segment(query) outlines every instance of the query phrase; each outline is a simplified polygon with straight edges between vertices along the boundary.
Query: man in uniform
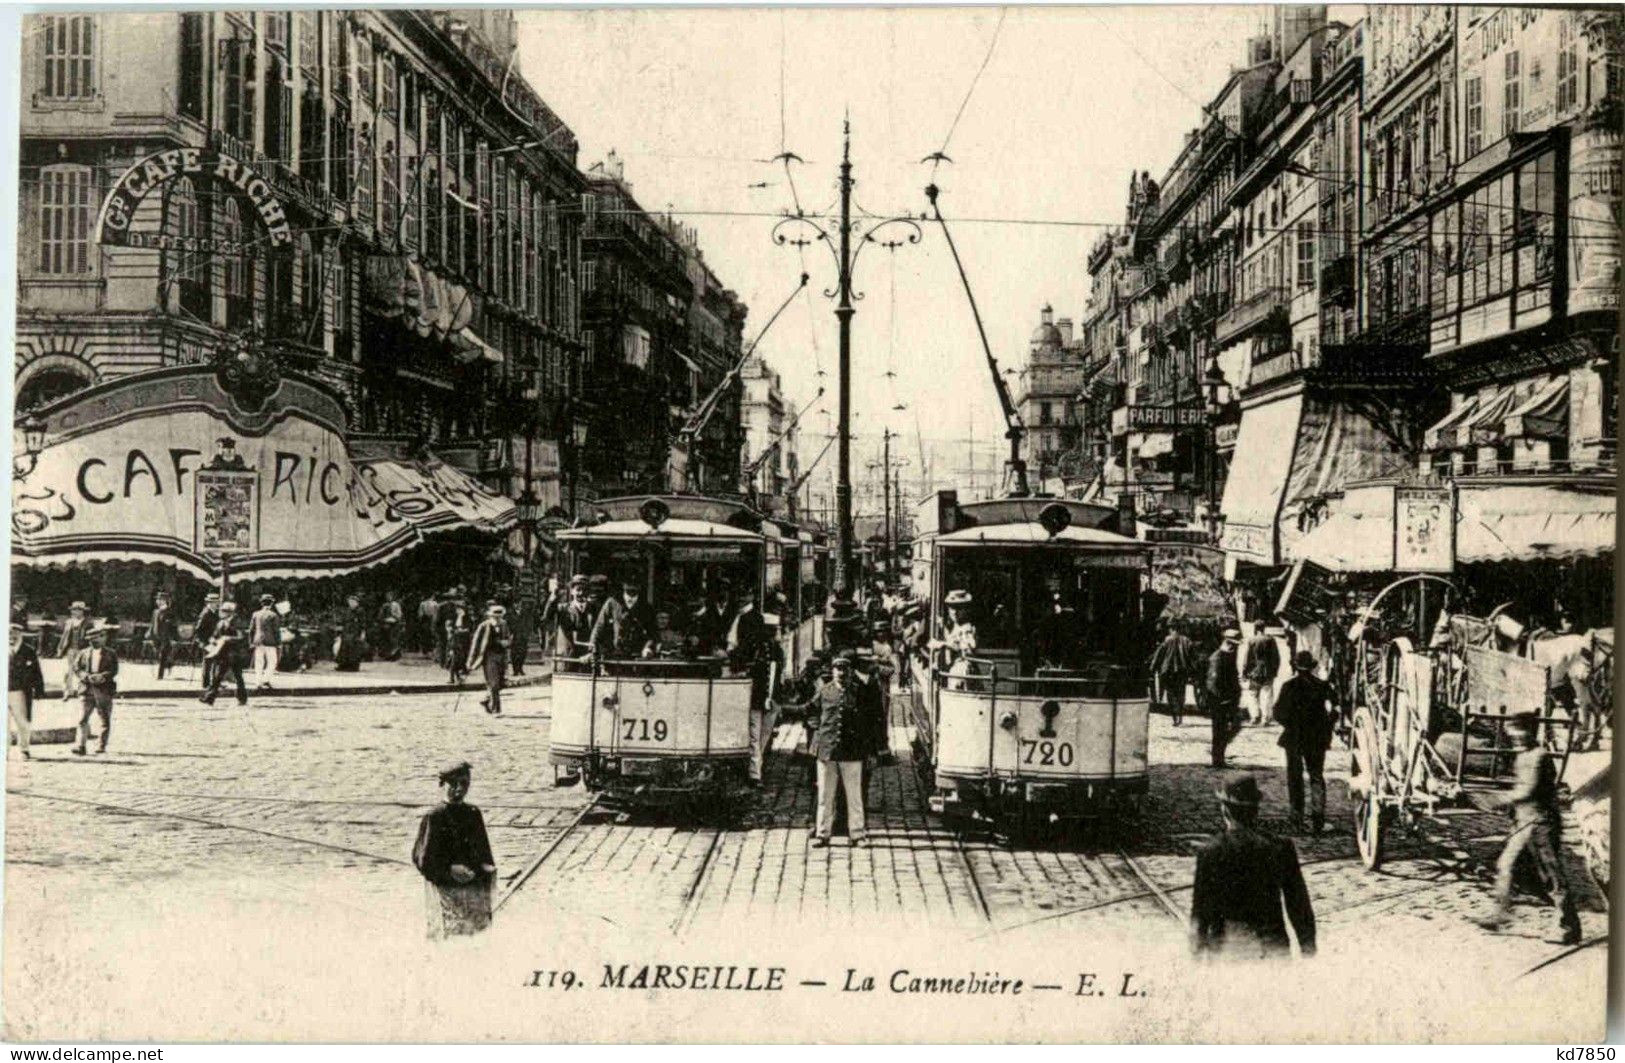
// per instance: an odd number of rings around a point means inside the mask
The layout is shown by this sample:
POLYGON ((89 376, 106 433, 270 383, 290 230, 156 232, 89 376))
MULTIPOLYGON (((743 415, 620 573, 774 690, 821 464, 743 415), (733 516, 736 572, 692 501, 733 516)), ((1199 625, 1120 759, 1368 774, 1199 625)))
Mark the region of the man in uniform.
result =
POLYGON ((1316 953, 1316 930, 1313 908, 1292 842, 1262 832, 1255 826, 1262 797, 1255 779, 1249 774, 1229 781, 1218 793, 1224 824, 1224 833, 1204 844, 1197 852, 1191 914, 1192 945, 1196 954, 1217 953, 1252 958, 1291 955, 1285 922, 1290 919, 1303 958, 1316 953))
POLYGON ((470 672, 481 669, 487 688, 487 695, 480 703, 490 715, 501 715, 500 693, 503 687, 511 637, 505 618, 505 608, 495 600, 487 601, 486 616, 474 630, 467 666, 470 672))
POLYGON ((89 618, 86 604, 82 601, 74 601, 70 607, 70 617, 64 624, 57 647, 57 656, 63 659, 65 665, 62 698, 65 702, 79 692, 79 682, 73 667, 74 660, 87 644, 87 633, 92 624, 89 618))
POLYGON ((588 578, 578 573, 569 580, 569 601, 557 611, 555 628, 556 652, 569 658, 582 656, 591 651, 591 632, 595 618, 590 609, 587 598, 588 578))
POLYGON ((98 624, 86 629, 88 645, 79 651, 70 663, 69 671, 78 677, 83 687, 82 712, 78 727, 78 741, 71 751, 73 755, 84 756, 90 735, 90 722, 94 714, 100 718, 100 736, 97 753, 107 752, 119 662, 116 653, 106 646, 108 627, 98 624))
POLYGON ((260 608, 250 616, 250 634, 256 690, 271 690, 271 677, 277 670, 280 651, 282 619, 275 607, 275 597, 270 594, 262 594, 259 600, 260 608))
POLYGON ((208 650, 213 639, 219 622, 221 597, 217 592, 209 592, 205 597, 204 604, 194 625, 193 640, 197 647, 201 662, 201 687, 206 691, 211 685, 216 660, 208 655, 208 650))
POLYGON ((220 603, 218 619, 213 630, 213 637, 208 648, 216 650, 212 660, 205 658, 212 666, 208 671, 211 681, 200 701, 212 706, 225 680, 229 678, 235 683, 238 705, 246 705, 248 698, 243 675, 246 631, 237 613, 235 602, 228 601, 220 603))
POLYGON ((170 597, 166 591, 158 591, 155 596, 154 610, 149 622, 148 637, 153 644, 156 661, 156 678, 162 680, 170 669, 174 643, 178 637, 178 628, 171 608, 170 597))
POLYGON ((1529 852, 1544 877, 1559 911, 1559 945, 1576 945, 1581 939, 1581 928, 1573 896, 1561 858, 1561 812, 1557 800, 1557 773, 1550 757, 1536 740, 1536 716, 1531 712, 1508 718, 1506 730, 1515 743, 1523 747, 1514 764, 1514 788, 1499 799, 1499 803, 1510 809, 1514 824, 1498 862, 1492 915, 1477 921, 1488 930, 1502 930, 1510 920, 1511 893, 1516 865, 1523 852, 1529 852))
POLYGON ((1299 651, 1293 659, 1294 676, 1284 684, 1274 706, 1275 719, 1284 728, 1277 744, 1285 751, 1288 792, 1294 826, 1301 825, 1304 803, 1304 778, 1308 778, 1311 834, 1319 835, 1324 825, 1325 801, 1324 760, 1332 738, 1335 716, 1335 695, 1331 687, 1315 675, 1316 661, 1311 652, 1299 651))
POLYGON ((642 587, 631 577, 622 580, 621 597, 611 598, 599 612, 592 631, 591 642, 594 650, 599 656, 623 659, 652 657, 654 652, 655 619, 652 607, 641 595, 642 587))
POLYGON ((1208 657, 1204 686, 1204 694, 1211 720, 1211 766, 1218 769, 1225 766, 1226 746, 1239 730, 1239 719, 1241 686, 1236 661, 1239 631, 1234 628, 1226 628, 1222 633, 1220 646, 1208 657))
POLYGON ((844 793, 847 804, 847 823, 851 846, 865 846, 864 798, 862 777, 864 760, 869 751, 870 738, 865 729, 862 691, 854 672, 856 653, 844 649, 834 660, 833 678, 822 686, 812 705, 818 721, 812 750, 817 760, 817 812, 812 847, 827 847, 833 830, 837 788, 844 793))
POLYGON ((1281 664, 1279 649, 1270 628, 1260 623, 1254 636, 1246 645, 1245 686, 1252 713, 1251 722, 1255 725, 1263 725, 1271 719, 1275 693, 1274 686, 1281 664))

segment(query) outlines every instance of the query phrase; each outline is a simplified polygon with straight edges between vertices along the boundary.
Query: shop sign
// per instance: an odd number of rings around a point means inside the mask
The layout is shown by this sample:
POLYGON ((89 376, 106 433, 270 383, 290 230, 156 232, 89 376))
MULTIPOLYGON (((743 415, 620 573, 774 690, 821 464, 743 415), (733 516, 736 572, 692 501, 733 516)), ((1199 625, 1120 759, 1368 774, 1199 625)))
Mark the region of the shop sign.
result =
POLYGON ((1220 449, 1234 449, 1239 435, 1239 423, 1219 425, 1215 431, 1215 446, 1220 449))
POLYGON ((159 234, 131 232, 131 224, 142 201, 156 189, 181 176, 209 175, 214 188, 231 187, 248 200, 262 221, 271 245, 292 244, 292 231, 282 205, 268 181, 243 162, 212 148, 175 148, 157 152, 132 165, 117 182, 104 203, 98 225, 97 241, 104 245, 139 247, 163 247, 187 244, 187 250, 242 251, 249 245, 235 246, 219 239, 180 241, 159 234))
POLYGON ((257 501, 257 474, 251 470, 201 469, 195 476, 196 512, 194 542, 199 553, 217 558, 223 554, 238 554, 255 550, 258 542, 257 501))
POLYGON ((1205 412, 1201 406, 1167 406, 1133 405, 1126 407, 1126 426, 1128 431, 1149 431, 1197 427, 1205 424, 1205 412))
POLYGON ((1454 500, 1450 487, 1395 487, 1395 570, 1399 572, 1423 572, 1450 573, 1454 567, 1454 500))
POLYGON ((1227 554, 1236 555, 1261 564, 1272 565, 1276 562, 1274 527, 1257 526, 1226 520, 1221 537, 1221 545, 1227 554))

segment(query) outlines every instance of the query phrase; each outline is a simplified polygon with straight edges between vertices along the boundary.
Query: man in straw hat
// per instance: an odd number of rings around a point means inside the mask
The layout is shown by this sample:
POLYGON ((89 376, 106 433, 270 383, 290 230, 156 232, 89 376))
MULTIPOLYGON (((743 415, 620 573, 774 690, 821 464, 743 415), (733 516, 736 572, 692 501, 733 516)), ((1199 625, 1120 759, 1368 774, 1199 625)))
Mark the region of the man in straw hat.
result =
POLYGON ((478 808, 464 801, 471 784, 471 765, 464 760, 446 766, 437 776, 445 796, 445 802, 422 818, 413 851, 413 862, 426 881, 428 932, 432 939, 475 934, 490 928, 492 912, 492 891, 496 869, 483 817, 478 808))
POLYGON ((1527 851, 1536 863, 1559 910, 1559 937, 1554 943, 1571 946, 1581 941, 1581 928, 1573 896, 1561 858, 1561 812, 1557 798, 1558 779, 1555 764, 1537 740, 1536 714, 1524 713, 1508 718, 1506 728, 1509 737, 1520 750, 1514 763, 1514 787, 1499 798, 1498 803, 1511 811, 1514 825, 1497 862, 1493 913, 1477 922, 1490 931, 1502 930, 1510 920, 1511 894, 1516 866, 1521 855, 1527 851))
POLYGON ((1193 951, 1255 958, 1290 954, 1291 944, 1284 925, 1290 920, 1302 956, 1309 957, 1316 952, 1316 930, 1313 908, 1292 842, 1262 832, 1255 826, 1262 797, 1255 777, 1243 774, 1226 782, 1217 792, 1225 831, 1202 846, 1197 853, 1191 915, 1193 951))
POLYGON ((62 698, 65 702, 79 693, 79 681, 73 670, 73 662, 88 643, 87 633, 92 624, 85 601, 74 601, 70 607, 70 617, 64 624, 58 641, 57 655, 65 663, 62 698))
POLYGON ((480 702, 489 714, 501 715, 501 693, 504 683, 511 635, 505 618, 505 607, 493 599, 486 602, 486 615, 473 632, 468 659, 468 671, 481 670, 487 689, 487 695, 480 702))
POLYGON ((45 696, 44 681, 37 654, 24 639, 26 628, 21 622, 13 621, 10 625, 8 712, 17 737, 17 745, 22 759, 30 759, 31 718, 34 701, 45 696))
POLYGON ((219 593, 212 591, 206 594, 203 606, 194 624, 193 639, 198 648, 198 652, 202 661, 201 674, 201 688, 206 691, 211 687, 216 662, 215 657, 208 652, 219 623, 221 598, 219 593))
POLYGON ((1274 718, 1284 728, 1277 744, 1285 751, 1288 792, 1294 828, 1300 826, 1304 807, 1304 779, 1308 779, 1311 834, 1318 835, 1323 830, 1325 811, 1324 760, 1333 736, 1336 695, 1332 688, 1314 674, 1318 663, 1310 652, 1300 650, 1293 658, 1294 675, 1284 683, 1274 706, 1274 718))
POLYGON ((259 599, 260 608, 250 616, 250 634, 256 690, 271 690, 271 677, 277 671, 281 640, 282 618, 275 608, 275 597, 270 594, 262 594, 259 599))
POLYGON ((1236 659, 1240 633, 1235 627, 1227 627, 1222 632, 1220 646, 1208 658, 1203 692, 1211 723, 1211 767, 1224 768, 1227 744, 1241 728, 1239 721, 1241 686, 1236 659))
POLYGON ((69 668, 80 680, 83 688, 81 717, 78 726, 78 741, 71 751, 74 755, 84 756, 90 735, 90 722, 93 715, 99 716, 101 727, 97 753, 107 752, 119 662, 116 652, 106 646, 107 636, 111 629, 100 623, 87 629, 88 646, 77 653, 69 668))

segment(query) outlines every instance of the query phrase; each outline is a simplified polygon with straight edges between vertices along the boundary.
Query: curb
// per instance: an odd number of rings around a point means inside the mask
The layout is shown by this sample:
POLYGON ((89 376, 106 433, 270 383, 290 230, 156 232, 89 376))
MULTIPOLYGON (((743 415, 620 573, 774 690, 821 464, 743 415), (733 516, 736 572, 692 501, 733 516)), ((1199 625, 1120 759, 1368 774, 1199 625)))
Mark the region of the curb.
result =
MULTIPOLYGON (((249 691, 251 705, 256 696, 272 696, 280 699, 309 697, 334 698, 469 692, 484 690, 483 684, 468 683, 455 685, 449 683, 425 684, 380 683, 366 686, 309 687, 274 689, 268 692, 249 691)), ((194 701, 202 694, 201 686, 183 689, 119 689, 116 694, 117 701, 174 699, 194 701)), ((505 683, 503 690, 521 689, 551 684, 551 673, 545 675, 523 676, 505 683)), ((223 687, 219 704, 234 703, 234 696, 223 687)), ((61 699, 61 688, 47 689, 45 697, 49 699, 61 699)))

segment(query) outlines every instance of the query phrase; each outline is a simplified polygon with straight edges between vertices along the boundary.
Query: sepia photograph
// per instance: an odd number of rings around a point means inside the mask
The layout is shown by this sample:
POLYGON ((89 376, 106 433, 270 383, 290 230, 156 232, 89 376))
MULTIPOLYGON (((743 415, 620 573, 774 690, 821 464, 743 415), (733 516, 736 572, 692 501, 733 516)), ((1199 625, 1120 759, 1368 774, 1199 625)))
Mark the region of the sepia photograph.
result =
POLYGON ((7 1043, 1601 1044, 1607 1030, 1625 10, 1601 6, 1102 4, 1058 7, 42 8, 16 13, 15 309, 0 1034, 7 1043))

